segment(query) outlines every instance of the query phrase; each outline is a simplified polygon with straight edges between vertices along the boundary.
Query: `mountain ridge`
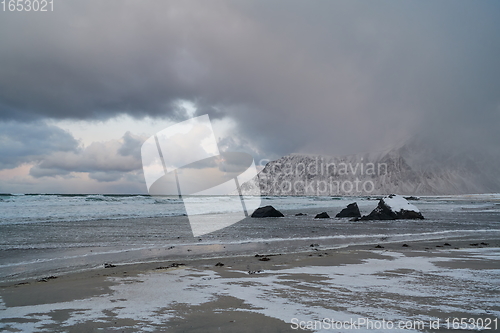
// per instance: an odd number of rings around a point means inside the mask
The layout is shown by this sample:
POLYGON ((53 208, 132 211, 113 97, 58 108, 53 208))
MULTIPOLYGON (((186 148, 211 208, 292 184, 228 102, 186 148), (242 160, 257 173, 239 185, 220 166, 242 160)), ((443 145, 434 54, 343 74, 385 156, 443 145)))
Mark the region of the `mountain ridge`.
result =
POLYGON ((494 156, 476 151, 461 152, 457 150, 444 151, 432 146, 412 142, 392 149, 374 152, 337 156, 331 156, 316 154, 290 154, 268 163, 258 175, 241 186, 242 194, 258 194, 257 188, 262 195, 312 195, 337 196, 360 195, 384 195, 395 193, 406 195, 450 195, 500 192, 500 165, 494 156))

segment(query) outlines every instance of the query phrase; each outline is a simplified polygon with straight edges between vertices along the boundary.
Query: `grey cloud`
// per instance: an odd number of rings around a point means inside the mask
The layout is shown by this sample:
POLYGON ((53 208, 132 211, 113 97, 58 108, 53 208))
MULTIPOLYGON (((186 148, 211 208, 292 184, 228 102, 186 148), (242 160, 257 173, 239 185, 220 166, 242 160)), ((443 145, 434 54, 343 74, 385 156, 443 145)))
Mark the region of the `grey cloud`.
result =
POLYGON ((50 177, 66 176, 70 174, 71 172, 67 170, 63 170, 54 168, 40 168, 39 166, 35 166, 31 168, 29 172, 31 176, 35 178, 50 177))
MULTIPOLYGON (((220 152, 243 152, 248 154, 253 157, 253 158, 257 166, 261 160, 265 160, 270 157, 257 148, 257 147, 247 140, 241 137, 233 136, 227 136, 229 137, 219 138, 218 145, 220 152)), ((279 156, 274 156, 272 157, 279 158, 279 156)))
POLYGON ((458 144, 493 149, 500 140, 498 127, 500 72, 499 16, 500 4, 495 1, 428 1, 317 1, 190 1, 174 2, 94 1, 60 3, 58 10, 48 15, 5 16, 0 22, 0 31, 16 31, 0 36, 0 116, 4 119, 28 120, 45 117, 67 119, 103 119, 126 113, 138 118, 147 116, 183 119, 187 114, 174 103, 181 98, 197 103, 199 114, 208 113, 214 118, 229 117, 237 123, 235 137, 246 139, 268 156, 277 156, 293 152, 338 154, 370 150, 399 142, 417 133, 430 137, 436 142, 446 139, 458 144))
POLYGON ((36 178, 43 177, 52 177, 66 175, 72 172, 81 172, 88 173, 90 178, 100 181, 108 182, 118 180, 130 172, 137 172, 142 170, 142 165, 140 155, 140 147, 145 139, 127 132, 121 140, 113 140, 105 142, 95 142, 81 150, 74 152, 72 151, 68 152, 58 151, 43 157, 40 163, 34 166, 30 170, 30 175, 36 178))
POLYGON ((12 121, 0 122, 0 169, 13 168, 25 163, 29 163, 43 159, 47 155, 56 152, 74 152, 78 150, 79 143, 75 140, 71 134, 55 126, 41 122, 21 123, 12 121))
POLYGON ((122 138, 123 142, 121 146, 118 150, 118 153, 123 156, 132 156, 137 159, 141 159, 141 148, 143 141, 144 143, 144 138, 137 136, 133 135, 131 132, 127 131, 122 138))
POLYGON ((109 182, 116 181, 122 178, 123 177, 123 173, 119 173, 115 171, 109 172, 104 172, 101 171, 97 172, 93 172, 89 173, 89 177, 100 182, 109 182))

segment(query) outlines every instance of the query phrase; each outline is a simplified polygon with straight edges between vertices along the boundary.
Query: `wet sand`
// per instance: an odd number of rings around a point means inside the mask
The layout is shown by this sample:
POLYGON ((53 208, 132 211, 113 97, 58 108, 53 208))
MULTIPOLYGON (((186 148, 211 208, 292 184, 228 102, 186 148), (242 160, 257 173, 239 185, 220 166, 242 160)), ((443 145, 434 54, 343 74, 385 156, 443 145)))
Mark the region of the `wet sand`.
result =
POLYGON ((6 332, 284 332, 308 331, 323 332, 409 332, 414 331, 437 332, 470 332, 472 327, 462 328, 450 326, 455 318, 472 320, 491 321, 491 331, 496 331, 500 315, 500 239, 474 238, 361 245, 331 250, 320 243, 310 245, 308 250, 300 253, 266 253, 205 259, 161 260, 149 263, 122 265, 63 275, 49 275, 43 278, 5 283, 0 287, 0 328, 6 332), (372 321, 370 326, 358 324, 368 319, 372 321), (379 326, 389 322, 396 326, 391 328, 379 326), (439 319, 439 328, 430 325, 439 319), (404 330, 398 328, 403 322, 407 325, 404 330))

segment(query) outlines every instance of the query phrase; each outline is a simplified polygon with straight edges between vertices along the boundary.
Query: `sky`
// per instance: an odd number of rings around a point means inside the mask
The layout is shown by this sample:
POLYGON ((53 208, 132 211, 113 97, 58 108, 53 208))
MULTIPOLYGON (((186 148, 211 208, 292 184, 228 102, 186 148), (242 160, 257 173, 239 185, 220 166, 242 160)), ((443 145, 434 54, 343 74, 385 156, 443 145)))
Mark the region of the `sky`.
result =
POLYGON ((429 0, 425 1, 288 0, 134 1, 119 0, 55 1, 53 12, 18 12, 0 11, 0 193, 147 193, 141 162, 141 145, 148 138, 167 127, 196 116, 209 114, 220 151, 243 151, 252 155, 257 164, 292 153, 337 155, 382 150, 398 145, 416 136, 424 137, 432 145, 449 144, 487 152, 498 151, 500 112, 500 1, 429 0))

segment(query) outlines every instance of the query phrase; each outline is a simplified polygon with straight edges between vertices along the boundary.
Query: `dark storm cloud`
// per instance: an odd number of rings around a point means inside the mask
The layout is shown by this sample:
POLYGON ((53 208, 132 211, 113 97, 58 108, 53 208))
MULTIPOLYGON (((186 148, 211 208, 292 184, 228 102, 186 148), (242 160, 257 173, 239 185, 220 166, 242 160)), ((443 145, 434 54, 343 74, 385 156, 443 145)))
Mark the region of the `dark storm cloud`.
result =
POLYGON ((179 99, 191 100, 199 106, 198 114, 209 113, 212 118, 231 117, 239 127, 234 135, 246 139, 265 153, 281 155, 292 152, 351 153, 396 143, 417 133, 437 141, 445 140, 493 149, 499 141, 500 88, 500 4, 495 1, 316 1, 140 1, 113 1, 59 2, 54 13, 18 15, 1 13, 0 31, 6 31, 0 37, 0 118, 27 121, 39 118, 78 119, 103 119, 126 113, 138 118, 148 115, 183 120, 187 115, 174 104, 179 99))

